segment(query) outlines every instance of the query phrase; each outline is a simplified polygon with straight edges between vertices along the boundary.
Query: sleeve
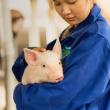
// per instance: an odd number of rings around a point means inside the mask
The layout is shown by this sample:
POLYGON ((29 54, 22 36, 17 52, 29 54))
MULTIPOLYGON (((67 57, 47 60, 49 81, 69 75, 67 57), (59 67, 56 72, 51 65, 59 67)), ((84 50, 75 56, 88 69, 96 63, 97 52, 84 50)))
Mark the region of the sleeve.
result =
POLYGON ((22 106, 24 106, 26 110, 71 110, 75 110, 79 107, 85 104, 88 104, 94 101, 104 94, 107 88, 107 85, 109 81, 110 77, 109 69, 110 67, 110 48, 107 41, 102 37, 98 36, 95 36, 88 38, 80 42, 77 47, 73 48, 71 53, 70 55, 66 57, 64 64, 64 75, 65 77, 63 81, 59 83, 55 84, 50 83, 38 84, 28 85, 24 86, 19 84, 19 88, 16 88, 14 94, 14 99, 16 99, 16 105, 20 102, 22 102, 22 106), (16 97, 20 97, 17 94, 21 94, 22 99, 21 101, 16 97), (19 93, 19 89, 21 89, 20 93, 19 93))

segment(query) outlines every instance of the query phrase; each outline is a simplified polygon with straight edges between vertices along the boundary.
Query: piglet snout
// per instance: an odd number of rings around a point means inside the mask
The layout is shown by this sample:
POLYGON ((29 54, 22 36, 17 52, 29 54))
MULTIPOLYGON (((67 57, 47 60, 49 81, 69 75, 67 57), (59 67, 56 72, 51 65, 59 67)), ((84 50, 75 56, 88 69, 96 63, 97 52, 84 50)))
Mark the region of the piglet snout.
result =
POLYGON ((54 82, 58 82, 63 80, 64 78, 63 73, 55 73, 53 77, 54 82))
POLYGON ((63 76, 59 77, 54 81, 58 82, 63 80, 63 76))

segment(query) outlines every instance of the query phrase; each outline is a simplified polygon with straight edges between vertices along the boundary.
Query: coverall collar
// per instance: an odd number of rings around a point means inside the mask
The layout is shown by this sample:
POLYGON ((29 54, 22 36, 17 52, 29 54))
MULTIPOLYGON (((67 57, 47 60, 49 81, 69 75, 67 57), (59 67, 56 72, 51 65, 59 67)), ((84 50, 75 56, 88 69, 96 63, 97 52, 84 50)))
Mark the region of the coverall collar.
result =
POLYGON ((94 6, 91 11, 91 12, 87 18, 88 19, 86 19, 76 27, 77 28, 72 31, 71 32, 70 37, 74 38, 75 40, 77 37, 78 36, 82 36, 82 34, 84 34, 87 30, 89 25, 90 25, 95 22, 98 18, 100 14, 101 10, 99 6, 98 5, 94 5, 94 6))

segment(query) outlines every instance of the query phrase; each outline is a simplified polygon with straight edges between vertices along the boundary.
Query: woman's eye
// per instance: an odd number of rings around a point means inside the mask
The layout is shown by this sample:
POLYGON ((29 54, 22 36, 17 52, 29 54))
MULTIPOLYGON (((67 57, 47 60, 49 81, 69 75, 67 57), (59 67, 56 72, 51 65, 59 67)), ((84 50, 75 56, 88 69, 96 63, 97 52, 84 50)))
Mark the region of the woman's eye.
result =
POLYGON ((59 6, 61 4, 59 3, 54 3, 55 6, 59 6))
POLYGON ((46 65, 42 65, 42 67, 46 67, 46 65))
POLYGON ((56 0, 53 2, 55 6, 59 6, 60 4, 60 2, 56 0))
POLYGON ((77 0, 67 0, 67 3, 70 4, 75 4, 77 0))

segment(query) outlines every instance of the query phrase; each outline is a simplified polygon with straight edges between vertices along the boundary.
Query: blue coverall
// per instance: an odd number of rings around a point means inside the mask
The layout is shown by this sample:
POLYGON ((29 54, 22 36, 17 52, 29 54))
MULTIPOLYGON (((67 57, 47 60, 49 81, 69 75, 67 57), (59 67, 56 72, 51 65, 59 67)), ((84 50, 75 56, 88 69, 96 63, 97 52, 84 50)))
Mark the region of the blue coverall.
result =
MULTIPOLYGON (((64 80, 59 83, 54 84, 52 83, 35 84, 23 85, 21 83, 16 86, 14 93, 14 100, 16 104, 17 110, 110 110, 110 27, 106 20, 105 19, 101 14, 101 9, 96 5, 95 5, 86 20, 79 24, 76 28, 72 30, 68 37, 61 41, 62 49, 66 47, 70 47, 70 53, 62 58, 63 65, 64 71, 64 80)), ((23 53, 17 58, 17 59, 12 69, 17 80, 21 82, 22 75, 25 68, 27 64, 25 63, 23 53)), ((56 41, 52 41, 47 47, 47 49, 52 49, 55 42, 56 41)))

